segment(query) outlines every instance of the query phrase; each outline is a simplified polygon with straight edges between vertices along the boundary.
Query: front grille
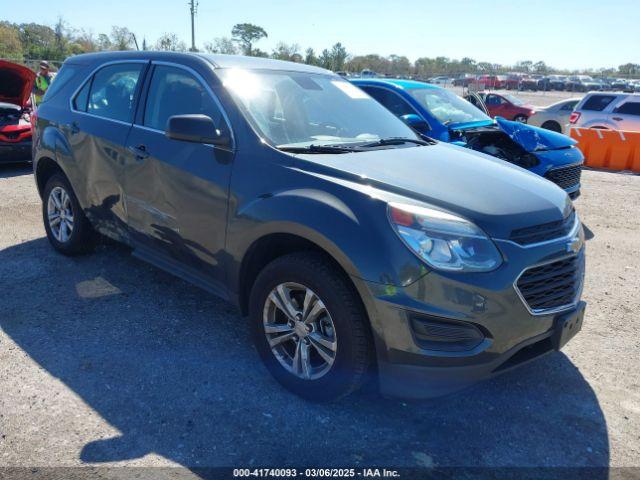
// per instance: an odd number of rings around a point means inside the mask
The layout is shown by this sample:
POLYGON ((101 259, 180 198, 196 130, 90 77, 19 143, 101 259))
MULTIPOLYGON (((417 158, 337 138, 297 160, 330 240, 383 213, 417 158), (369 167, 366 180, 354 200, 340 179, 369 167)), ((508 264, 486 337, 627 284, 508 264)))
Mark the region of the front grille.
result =
POLYGON ((561 189, 569 189, 579 184, 581 177, 581 164, 577 164, 564 167, 555 168, 547 172, 544 176, 547 179, 558 185, 561 189))
POLYGON ((571 214, 562 220, 547 223, 534 226, 517 229, 512 231, 510 236, 510 240, 521 245, 529 245, 564 237, 570 233, 574 226, 576 219, 575 211, 572 211, 571 214))
POLYGON ((581 264, 583 256, 579 254, 559 261, 528 269, 521 275, 517 282, 517 287, 525 302, 534 313, 570 305, 575 302, 580 287, 582 271, 581 264))

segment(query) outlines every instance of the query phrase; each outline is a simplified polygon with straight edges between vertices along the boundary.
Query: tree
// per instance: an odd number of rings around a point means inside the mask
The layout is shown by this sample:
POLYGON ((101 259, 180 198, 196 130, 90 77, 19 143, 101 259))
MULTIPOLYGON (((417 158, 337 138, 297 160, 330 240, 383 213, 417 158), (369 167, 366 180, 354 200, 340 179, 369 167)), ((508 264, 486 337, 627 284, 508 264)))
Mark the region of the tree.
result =
POLYGON ((550 69, 549 68, 544 61, 537 61, 532 67, 535 73, 542 74, 546 74, 548 73, 550 69))
POLYGON ((55 55, 55 34, 54 30, 47 26, 34 23, 22 24, 19 26, 20 36, 20 41, 23 46, 23 50, 25 55, 30 58, 41 58, 52 59, 55 55))
POLYGON ((98 35, 97 42, 97 47, 99 51, 103 51, 112 49, 112 44, 111 40, 108 35, 102 33, 98 35))
POLYGON ((111 34, 111 48, 114 50, 131 50, 133 43, 133 34, 128 28, 124 27, 113 26, 111 34))
POLYGON ((340 71, 344 69, 348 54, 345 47, 339 42, 334 44, 330 52, 330 69, 334 71, 340 71))
POLYGON ((318 59, 316 56, 313 48, 308 48, 305 52, 304 64, 305 63, 311 65, 318 65, 318 59))
POLYGON ((249 23, 235 24, 231 32, 234 41, 238 43, 244 55, 253 55, 253 44, 260 40, 260 39, 268 37, 267 33, 262 27, 249 23))
POLYGON ((205 43, 204 47, 206 52, 210 53, 223 54, 237 54, 238 51, 232 39, 228 37, 218 37, 213 40, 213 42, 209 42, 205 43))
POLYGON ((155 46, 156 50, 166 51, 181 52, 185 52, 187 49, 186 44, 178 38, 178 36, 174 33, 164 33, 158 40, 155 46))
POLYGON ((391 55, 389 56, 390 68, 389 73, 395 76, 405 76, 409 74, 411 69, 411 64, 409 60, 406 56, 391 55))
POLYGON ((20 39, 19 31, 14 27, 4 22, 0 24, 0 57, 21 60, 23 56, 23 48, 20 39))
POLYGON ((98 43, 92 31, 83 29, 79 33, 75 35, 74 43, 80 47, 83 52, 91 52, 95 51, 99 49, 98 43))
POLYGON ((279 42, 276 46, 272 53, 272 58, 281 60, 290 61, 295 61, 296 58, 302 58, 298 52, 300 48, 298 44, 287 44, 283 42, 279 42))

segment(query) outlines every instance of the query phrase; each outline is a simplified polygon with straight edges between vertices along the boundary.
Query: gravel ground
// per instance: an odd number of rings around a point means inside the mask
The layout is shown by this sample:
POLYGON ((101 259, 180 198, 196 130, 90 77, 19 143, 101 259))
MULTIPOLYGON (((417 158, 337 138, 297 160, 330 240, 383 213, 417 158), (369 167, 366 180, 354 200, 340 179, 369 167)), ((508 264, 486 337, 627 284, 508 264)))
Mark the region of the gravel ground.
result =
POLYGON ((583 331, 561 351, 453 396, 419 403, 383 398, 371 390, 328 405, 309 404, 287 393, 270 378, 251 345, 246 324, 232 306, 131 257, 125 248, 104 245, 91 255, 70 259, 54 253, 44 237, 37 193, 28 168, 0 166, 0 189, 2 193, 0 241, 0 434, 0 467, 39 466, 179 466, 191 469, 208 466, 361 465, 437 467, 448 466, 587 466, 640 467, 640 243, 640 176, 591 171, 584 172, 583 194, 576 206, 588 230, 588 272, 584 297, 589 304, 583 331))

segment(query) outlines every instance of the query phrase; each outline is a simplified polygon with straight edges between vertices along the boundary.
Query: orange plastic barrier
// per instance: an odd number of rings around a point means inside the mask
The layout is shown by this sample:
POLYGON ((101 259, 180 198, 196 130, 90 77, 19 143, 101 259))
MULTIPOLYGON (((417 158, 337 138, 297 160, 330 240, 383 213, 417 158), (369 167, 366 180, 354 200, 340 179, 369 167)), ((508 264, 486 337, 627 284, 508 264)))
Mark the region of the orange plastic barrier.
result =
POLYGON ((579 128, 570 128, 570 137, 578 141, 578 145, 585 157, 585 165, 590 167, 621 171, 628 170, 640 173, 640 132, 579 128))

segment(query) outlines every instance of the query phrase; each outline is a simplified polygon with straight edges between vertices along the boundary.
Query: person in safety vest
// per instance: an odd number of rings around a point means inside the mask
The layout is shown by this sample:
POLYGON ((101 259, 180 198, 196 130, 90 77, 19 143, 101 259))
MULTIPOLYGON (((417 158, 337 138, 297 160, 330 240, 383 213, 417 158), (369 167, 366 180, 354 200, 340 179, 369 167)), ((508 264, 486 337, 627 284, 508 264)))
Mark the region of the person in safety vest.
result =
POLYGON ((35 98, 36 105, 40 104, 44 95, 49 87, 53 79, 53 77, 50 71, 50 66, 48 62, 42 61, 40 64, 40 69, 36 76, 33 91, 35 98))

